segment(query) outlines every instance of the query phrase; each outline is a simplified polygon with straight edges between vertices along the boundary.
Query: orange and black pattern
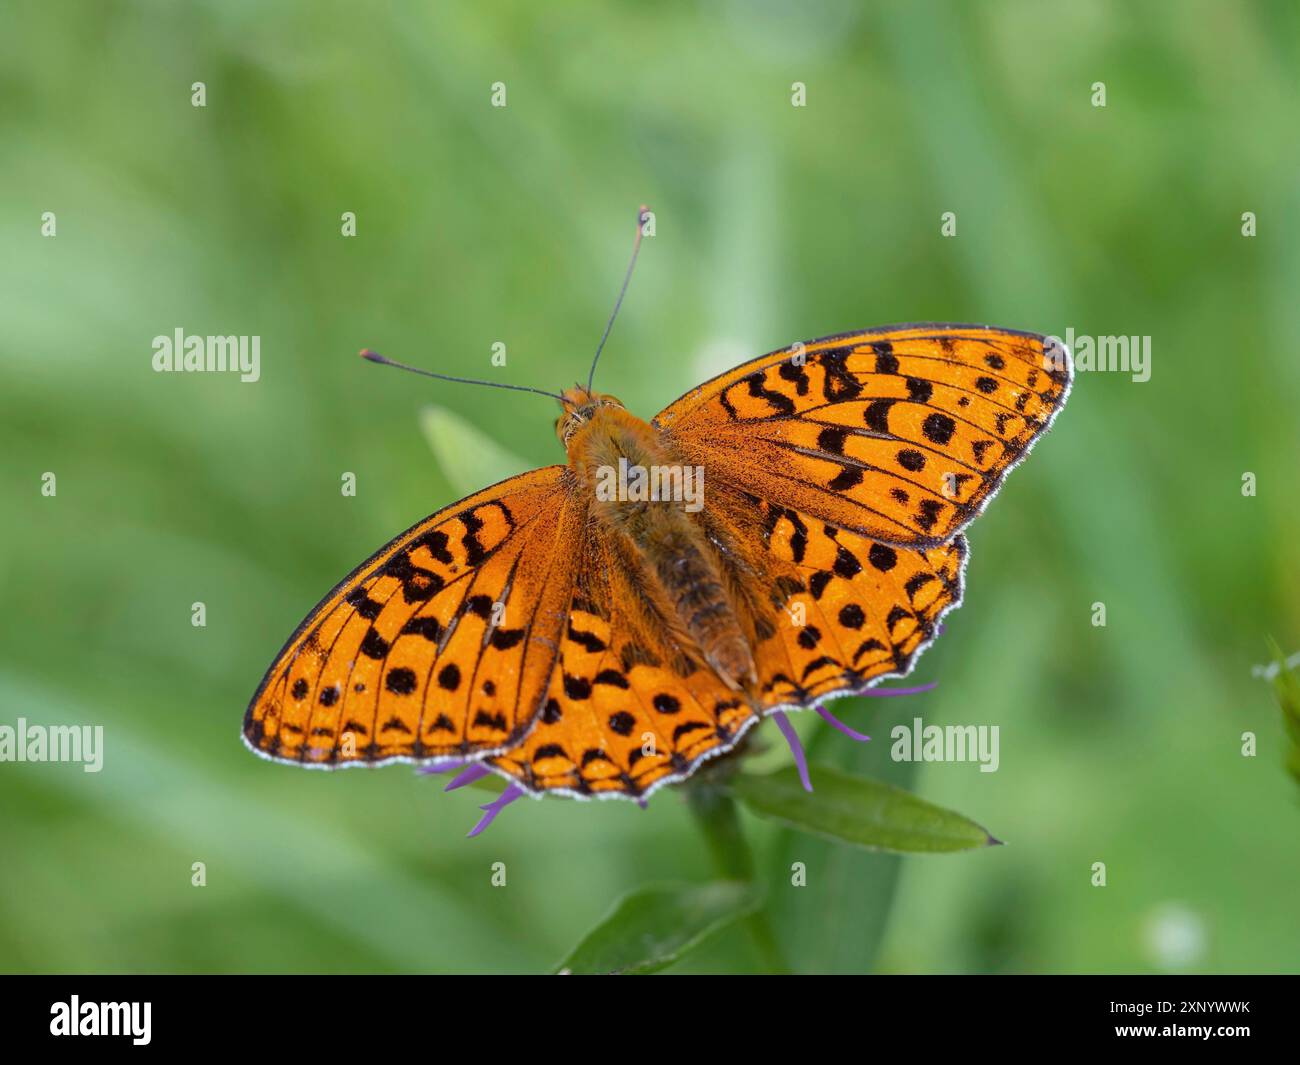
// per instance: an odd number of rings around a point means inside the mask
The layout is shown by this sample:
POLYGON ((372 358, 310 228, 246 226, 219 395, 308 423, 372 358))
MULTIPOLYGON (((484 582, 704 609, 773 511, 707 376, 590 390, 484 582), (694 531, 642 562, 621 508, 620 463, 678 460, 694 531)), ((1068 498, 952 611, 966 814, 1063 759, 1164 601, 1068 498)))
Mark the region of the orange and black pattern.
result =
POLYGON ((918 326, 825 338, 755 359, 683 396, 653 420, 687 462, 702 463, 710 474, 836 525, 895 544, 939 545, 968 524, 1049 424, 1066 397, 1070 382, 1069 363, 1040 336, 979 327, 918 326))
POLYGON ((319 765, 472 755, 505 748, 524 737, 552 672, 574 581, 573 560, 579 555, 585 517, 565 487, 566 467, 552 466, 513 478, 435 514, 398 537, 335 588, 309 616, 272 665, 248 709, 243 733, 253 749, 277 759, 319 765))
POLYGON ((715 515, 736 531, 759 528, 740 555, 730 557, 733 575, 764 573, 762 604, 751 601, 745 615, 760 671, 760 696, 754 707, 707 668, 639 627, 618 605, 636 602, 624 567, 597 567, 585 593, 576 598, 558 667, 536 727, 523 743, 491 761, 529 791, 555 790, 582 796, 615 793, 638 798, 659 783, 687 778, 701 761, 730 749, 761 712, 810 705, 820 699, 862 690, 881 677, 907 674, 916 655, 932 639, 942 614, 959 604, 966 546, 963 536, 929 550, 887 546, 750 497, 732 496, 725 505, 714 495, 715 515))
POLYGON ((607 540, 591 544, 592 564, 583 569, 557 667, 535 729, 521 745, 493 759, 493 764, 530 790, 557 790, 578 795, 620 794, 636 798, 663 781, 685 777, 705 758, 729 749, 757 715, 741 695, 726 686, 689 648, 669 637, 666 604, 655 600, 655 591, 639 579, 635 560, 619 558, 620 546, 607 540))
POLYGON ((650 446, 705 471, 704 507, 690 518, 700 550, 716 565, 717 584, 705 598, 731 612, 754 667, 743 683, 714 669, 674 612, 676 588, 652 576, 677 557, 605 523, 580 470, 582 432, 574 434, 569 466, 550 466, 503 482, 436 513, 395 539, 340 583, 309 615, 268 670, 244 718, 245 741, 265 757, 311 766, 480 760, 528 791, 639 798, 729 751, 763 714, 863 690, 884 678, 905 675, 936 635, 941 617, 960 604, 968 545, 962 532, 1058 413, 1071 387, 1068 355, 1040 336, 983 327, 922 325, 830 337, 758 358, 684 395, 649 424, 630 418, 650 446))
POLYGON ((960 604, 967 545, 963 535, 935 548, 910 548, 876 541, 775 504, 759 502, 763 518, 762 541, 774 562, 774 600, 781 606, 772 623, 773 634, 760 644, 764 706, 807 707, 826 697, 860 691, 883 677, 907 675, 920 651, 933 639, 941 616, 960 604))

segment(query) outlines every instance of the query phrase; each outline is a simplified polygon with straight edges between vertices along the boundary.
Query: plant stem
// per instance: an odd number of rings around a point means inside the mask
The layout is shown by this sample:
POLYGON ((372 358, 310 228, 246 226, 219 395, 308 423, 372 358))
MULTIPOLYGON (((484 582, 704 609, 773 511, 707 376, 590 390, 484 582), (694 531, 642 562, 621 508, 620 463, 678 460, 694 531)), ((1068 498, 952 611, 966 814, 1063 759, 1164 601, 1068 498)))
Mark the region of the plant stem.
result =
MULTIPOLYGON (((755 877, 755 865, 751 849, 741 827, 736 803, 729 795, 711 784, 700 783, 688 788, 688 803, 703 834, 715 867, 727 879, 753 883, 755 877)), ((748 934, 765 968, 771 973, 788 974, 791 970, 785 961, 765 906, 743 921, 748 934)))

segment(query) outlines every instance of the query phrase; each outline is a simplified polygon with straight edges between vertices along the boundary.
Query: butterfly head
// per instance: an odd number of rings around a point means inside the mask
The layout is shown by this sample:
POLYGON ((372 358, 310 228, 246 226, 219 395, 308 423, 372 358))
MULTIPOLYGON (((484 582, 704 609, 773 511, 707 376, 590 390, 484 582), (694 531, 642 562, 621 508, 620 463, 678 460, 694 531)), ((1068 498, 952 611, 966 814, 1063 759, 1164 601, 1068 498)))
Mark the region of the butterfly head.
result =
POLYGON ((581 385, 576 385, 562 392, 561 399, 563 411, 555 423, 557 437, 567 450, 570 441, 576 431, 589 422, 603 408, 613 407, 622 408, 623 404, 613 396, 595 392, 581 385))

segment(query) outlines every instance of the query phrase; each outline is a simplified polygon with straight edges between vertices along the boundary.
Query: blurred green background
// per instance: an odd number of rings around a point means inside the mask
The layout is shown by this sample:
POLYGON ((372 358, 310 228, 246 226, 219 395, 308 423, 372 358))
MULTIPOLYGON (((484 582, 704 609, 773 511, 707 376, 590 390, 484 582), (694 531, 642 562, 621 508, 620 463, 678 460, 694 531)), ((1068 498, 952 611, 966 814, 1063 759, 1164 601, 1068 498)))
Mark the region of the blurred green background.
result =
MULTIPOLYGON (((1009 845, 975 853, 903 859, 892 914, 875 936, 896 858, 838 852, 745 815, 788 956, 797 968, 923 972, 1300 970, 1300 811, 1269 686, 1250 675, 1273 634, 1288 652, 1300 646, 1298 355, 1300 16, 1290 2, 708 3, 439 4, 8 2, 0 16, 0 446, 4 515, 0 561, 0 722, 103 724, 106 768, 0 763, 0 969, 11 971, 534 971, 553 965, 623 892, 653 881, 706 879, 709 858, 679 794, 662 791, 644 813, 629 803, 518 802, 479 840, 464 839, 483 794, 449 794, 405 768, 314 774, 258 761, 238 739, 245 702, 284 638, 330 585, 398 531, 458 495, 418 430, 423 405, 443 403, 530 465, 562 460, 546 399, 413 379, 357 360, 362 345, 438 370, 556 388, 583 374, 620 279, 639 202, 658 217, 596 382, 646 418, 711 373, 796 340, 895 321, 980 321, 1053 333, 1151 335, 1152 379, 1083 373, 1059 425, 973 530, 967 601, 913 676, 941 686, 915 699, 838 704, 839 715, 878 735, 870 756, 801 720, 825 759, 876 758, 880 773, 979 821, 1009 845), (888 724, 912 719, 1001 726, 1001 766, 888 764, 888 724), (151 338, 175 330, 262 336, 262 378, 152 372, 151 338), (793 860, 809 862, 809 887, 788 886, 793 860), (492 342, 507 344, 508 367, 489 366, 492 342), (508 887, 490 886, 491 863, 506 862, 508 887), (343 211, 357 213, 357 237, 339 235, 343 211), (1244 731, 1258 733, 1258 757, 1241 756, 1244 731), (957 236, 939 235, 943 211, 957 213, 957 236), (207 107, 191 107, 192 82, 206 82, 207 107), (207 887, 191 887, 192 862, 206 862, 207 887), (40 235, 44 211, 57 213, 57 238, 40 235), (192 602, 207 604, 207 627, 190 625, 192 602), (1244 211, 1258 214, 1258 237, 1241 235, 1244 211), (40 495, 43 472, 57 473, 57 497, 40 495), (344 471, 358 476, 356 498, 339 494, 344 471), (807 84, 807 107, 790 105, 794 81, 807 84), (499 80, 509 106, 488 104, 499 80)), ((743 933, 728 930, 678 969, 747 972, 758 964, 743 933)))

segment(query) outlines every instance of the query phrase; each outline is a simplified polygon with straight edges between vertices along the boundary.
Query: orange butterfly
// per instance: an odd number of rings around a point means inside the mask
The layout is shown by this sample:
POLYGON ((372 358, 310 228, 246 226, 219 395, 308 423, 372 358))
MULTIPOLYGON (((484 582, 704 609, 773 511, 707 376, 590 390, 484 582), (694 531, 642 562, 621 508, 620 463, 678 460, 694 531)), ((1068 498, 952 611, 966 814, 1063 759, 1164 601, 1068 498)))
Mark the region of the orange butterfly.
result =
POLYGON ((967 546, 962 533, 1064 405, 1072 380, 1069 353, 1041 335, 981 326, 918 324, 836 335, 761 356, 691 391, 646 423, 612 397, 578 385, 562 393, 556 431, 569 460, 506 480, 422 519, 349 574, 303 621, 266 673, 245 715, 244 740, 259 755, 312 768, 411 761, 435 770, 469 766, 457 782, 492 771, 511 781, 503 802, 527 792, 642 799, 660 786, 687 778, 707 759, 729 752, 761 717, 856 693, 909 672, 946 612, 960 604, 967 546))

